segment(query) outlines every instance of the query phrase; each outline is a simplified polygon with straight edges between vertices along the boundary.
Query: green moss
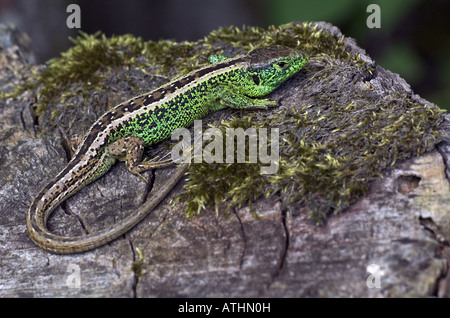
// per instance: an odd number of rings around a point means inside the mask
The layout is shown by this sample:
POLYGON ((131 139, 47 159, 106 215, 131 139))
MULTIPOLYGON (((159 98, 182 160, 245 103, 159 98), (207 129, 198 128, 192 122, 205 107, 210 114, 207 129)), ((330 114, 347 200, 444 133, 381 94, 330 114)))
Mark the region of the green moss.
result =
MULTIPOLYGON (((186 203, 185 207, 187 216, 189 217, 200 214, 202 210, 208 207, 214 206, 218 214, 221 203, 226 202, 228 208, 223 211, 227 213, 235 206, 243 206, 250 202, 253 202, 267 190, 268 180, 260 174, 262 163, 250 163, 249 160, 248 141, 245 156, 245 163, 226 163, 225 152, 224 154, 223 163, 214 163, 210 164, 204 163, 192 164, 188 173, 187 182, 184 188, 186 191, 177 199, 183 199, 186 203)), ((230 120, 223 120, 219 128, 221 134, 225 137, 227 128, 241 128, 245 130, 249 128, 270 128, 261 120, 256 122, 254 116, 245 116, 243 117, 234 117, 230 120)), ((235 144, 233 157, 237 158, 237 147, 235 144)), ((225 139, 224 140, 223 149, 226 149, 225 139)))
POLYGON ((143 266, 145 263, 145 261, 143 253, 139 248, 135 248, 137 254, 137 258, 138 257, 136 261, 132 262, 131 266, 131 270, 134 272, 134 276, 138 279, 144 275, 145 273, 144 269, 143 271, 143 266))
POLYGON ((361 99, 355 104, 342 105, 337 103, 332 106, 324 102, 302 107, 281 108, 274 116, 246 116, 242 118, 234 118, 221 126, 224 135, 223 127, 241 127, 245 129, 257 122, 257 127, 278 127, 280 131, 280 164, 278 172, 272 175, 260 175, 260 163, 254 164, 193 164, 189 171, 185 191, 181 197, 186 203, 187 216, 198 215, 203 208, 220 207, 221 202, 226 202, 228 211, 232 208, 251 204, 258 198, 278 194, 286 206, 297 201, 308 206, 311 218, 317 223, 323 222, 330 213, 339 213, 367 191, 372 180, 381 174, 384 169, 399 160, 407 159, 414 155, 419 155, 432 148, 439 139, 439 128, 442 121, 442 111, 417 104, 407 97, 398 96, 386 104, 381 100, 376 103, 361 99))
MULTIPOLYGON (((261 163, 243 164, 192 164, 189 171, 185 191, 179 198, 185 200, 187 216, 198 215, 204 208, 215 208, 218 212, 223 205, 229 209, 251 204, 260 197, 278 195, 286 206, 296 202, 308 206, 311 218, 320 224, 330 213, 339 213, 367 191, 371 180, 382 174, 382 170, 396 162, 428 151, 439 139, 439 129, 444 115, 439 109, 418 104, 413 98, 400 90, 392 88, 390 96, 383 98, 373 93, 369 82, 355 79, 371 78, 375 72, 374 65, 364 62, 361 57, 348 51, 343 38, 323 32, 311 23, 293 23, 266 29, 255 27, 228 27, 215 30, 198 42, 148 41, 129 35, 108 38, 98 33, 91 35, 81 33, 73 42, 75 46, 36 71, 12 92, 2 94, 3 98, 16 97, 28 90, 36 90, 39 98, 35 106, 37 115, 53 117, 60 121, 67 116, 56 117, 64 111, 81 112, 73 105, 97 105, 100 114, 102 110, 102 99, 95 94, 110 86, 111 78, 128 83, 130 74, 119 70, 134 69, 154 77, 163 76, 163 82, 187 73, 207 63, 210 54, 236 55, 260 46, 283 45, 303 50, 312 57, 305 69, 305 76, 301 84, 304 97, 285 107, 268 111, 245 113, 243 117, 234 117, 222 123, 220 129, 224 132, 227 127, 255 127, 280 128, 280 167, 275 175, 260 175, 261 163), (355 87, 356 82, 365 87, 355 87)), ((150 90, 162 82, 155 82, 145 88, 150 90)), ((130 81, 131 89, 142 90, 137 87, 130 81)))
POLYGON ((61 54, 61 57, 52 59, 47 62, 45 67, 33 71, 32 75, 26 79, 23 86, 17 86, 14 91, 3 95, 2 98, 17 97, 25 91, 38 89, 38 101, 36 105, 36 111, 38 115, 42 114, 48 104, 56 100, 62 103, 68 98, 77 94, 81 94, 93 87, 101 88, 99 85, 104 77, 104 72, 109 68, 125 65, 126 66, 136 62, 136 56, 146 52, 146 46, 142 40, 128 35, 120 37, 113 37, 109 39, 97 32, 95 35, 89 35, 82 33, 75 39, 70 40, 75 44, 72 48, 61 54), (71 84, 76 82, 80 82, 84 84, 76 90, 70 90, 71 84))

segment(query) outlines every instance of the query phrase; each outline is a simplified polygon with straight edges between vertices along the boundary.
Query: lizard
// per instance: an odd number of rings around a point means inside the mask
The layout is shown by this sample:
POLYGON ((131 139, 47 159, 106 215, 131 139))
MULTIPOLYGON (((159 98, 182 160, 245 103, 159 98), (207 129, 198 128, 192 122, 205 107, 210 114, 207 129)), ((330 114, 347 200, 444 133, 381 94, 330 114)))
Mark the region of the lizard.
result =
POLYGON ((161 86, 153 91, 137 96, 117 105, 98 118, 90 128, 74 155, 63 170, 40 191, 29 207, 26 218, 26 225, 31 240, 42 249, 58 254, 78 253, 87 251, 108 243, 127 232, 147 216, 171 190, 187 170, 187 163, 182 164, 176 169, 172 178, 158 189, 148 200, 124 219, 96 233, 89 233, 79 236, 63 236, 52 233, 47 227, 47 220, 51 214, 61 203, 87 185, 105 174, 117 160, 125 162, 128 171, 143 178, 140 173, 147 170, 165 167, 173 164, 170 159, 158 161, 142 160, 144 148, 154 145, 170 136, 175 129, 190 126, 195 120, 200 119, 209 113, 226 108, 243 109, 265 109, 276 106, 276 102, 262 97, 266 96, 302 69, 309 59, 307 54, 282 46, 256 48, 248 53, 231 58, 220 55, 211 55, 210 64, 161 86))

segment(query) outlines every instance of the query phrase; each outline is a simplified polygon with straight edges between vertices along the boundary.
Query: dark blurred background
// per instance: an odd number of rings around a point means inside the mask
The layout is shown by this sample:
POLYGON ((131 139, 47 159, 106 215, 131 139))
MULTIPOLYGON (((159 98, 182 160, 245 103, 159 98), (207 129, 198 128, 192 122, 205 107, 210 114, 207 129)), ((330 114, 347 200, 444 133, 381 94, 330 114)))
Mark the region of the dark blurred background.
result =
POLYGON ((450 1, 446 0, 338 0, 166 0, 153 1, 148 0, 0 0, 0 23, 13 23, 29 35, 36 53, 38 63, 42 63, 66 50, 70 45, 67 36, 77 36, 77 29, 67 29, 66 20, 70 13, 66 12, 67 5, 77 3, 81 9, 81 30, 90 33, 100 30, 108 35, 131 33, 147 40, 157 40, 165 38, 194 41, 199 39, 221 26, 237 25, 253 25, 266 27, 270 25, 278 25, 294 21, 327 21, 339 27, 345 35, 355 38, 360 46, 383 67, 399 74, 410 84, 416 93, 450 111, 450 72, 450 1), (379 4, 381 11, 381 29, 369 29, 366 24, 366 19, 371 14, 366 12, 368 4, 379 4))

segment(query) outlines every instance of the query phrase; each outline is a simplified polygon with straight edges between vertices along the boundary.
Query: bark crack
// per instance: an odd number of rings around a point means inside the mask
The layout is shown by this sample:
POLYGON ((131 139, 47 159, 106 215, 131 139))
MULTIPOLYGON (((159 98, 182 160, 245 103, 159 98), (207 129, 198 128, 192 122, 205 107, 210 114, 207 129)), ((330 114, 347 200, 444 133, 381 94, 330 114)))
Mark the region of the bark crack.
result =
POLYGON ((286 223, 287 211, 286 207, 285 208, 281 210, 282 218, 282 224, 284 232, 285 240, 283 248, 281 252, 279 263, 277 267, 277 269, 272 277, 272 279, 274 279, 279 276, 281 272, 284 267, 287 256, 287 253, 289 248, 290 240, 290 236, 288 227, 286 223))
POLYGON ((447 180, 450 180, 449 160, 448 156, 444 149, 442 147, 446 145, 448 146, 447 142, 444 142, 437 145, 436 144, 436 148, 440 155, 442 156, 445 169, 445 175, 447 180))
POLYGON ((242 270, 242 268, 246 254, 247 250, 247 239, 244 227, 244 225, 237 211, 235 210, 234 209, 234 213, 239 223, 241 232, 241 235, 243 243, 243 250, 240 258, 239 265, 239 269, 242 270))

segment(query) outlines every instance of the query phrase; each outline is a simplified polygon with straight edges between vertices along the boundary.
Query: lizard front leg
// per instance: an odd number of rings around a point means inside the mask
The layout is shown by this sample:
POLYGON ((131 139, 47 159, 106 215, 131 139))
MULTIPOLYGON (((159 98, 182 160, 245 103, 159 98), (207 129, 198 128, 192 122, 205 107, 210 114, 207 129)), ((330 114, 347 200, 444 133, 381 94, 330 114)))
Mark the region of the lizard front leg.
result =
POLYGON ((217 101, 211 108, 214 111, 222 109, 228 107, 236 109, 265 109, 276 106, 278 102, 267 99, 252 98, 234 90, 234 89, 224 85, 218 87, 216 91, 217 101))

